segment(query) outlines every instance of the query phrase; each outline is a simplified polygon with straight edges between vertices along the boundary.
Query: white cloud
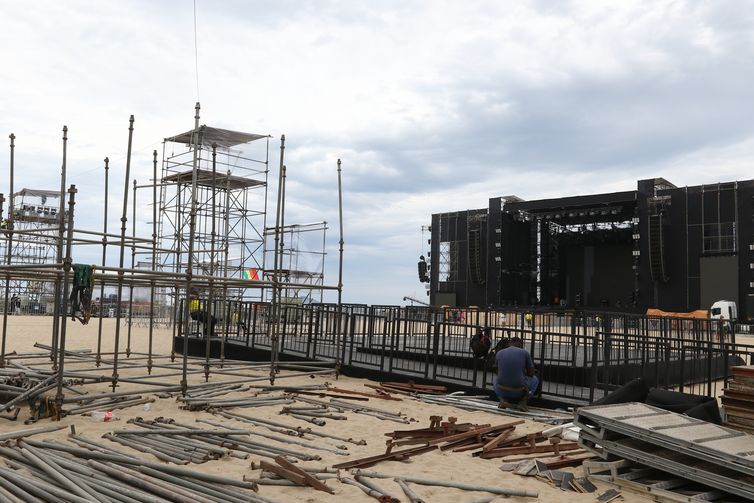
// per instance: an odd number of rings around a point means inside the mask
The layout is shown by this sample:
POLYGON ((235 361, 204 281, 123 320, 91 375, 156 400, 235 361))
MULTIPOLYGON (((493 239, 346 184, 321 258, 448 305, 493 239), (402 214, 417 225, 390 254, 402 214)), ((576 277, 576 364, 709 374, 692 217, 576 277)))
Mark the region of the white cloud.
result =
MULTIPOLYGON (((232 129, 272 134, 271 166, 276 169, 279 134, 287 134, 288 197, 286 222, 329 221, 329 283, 335 283, 337 210, 335 160, 343 158, 346 247, 346 298, 351 301, 398 303, 403 295, 423 291, 415 277, 415 258, 421 250, 419 227, 435 212, 485 207, 490 196, 514 193, 528 199, 634 188, 636 178, 663 176, 680 185, 749 178, 754 142, 752 122, 754 25, 750 9, 737 2, 572 1, 373 2, 262 2, 197 0, 200 92, 203 122, 232 129)), ((196 95, 192 1, 164 2, 5 2, 0 20, 0 54, 6 70, 0 83, 0 139, 17 134, 17 186, 59 187, 62 124, 69 125, 69 180, 79 186, 81 217, 92 229, 101 227, 102 158, 111 157, 111 229, 118 228, 129 114, 136 115, 132 174, 143 184, 151 177, 151 150, 160 149, 162 138, 191 128, 196 95)), ((0 155, 0 189, 7 191, 7 157, 0 155)), ((148 229, 152 209, 144 206, 139 213, 139 229, 148 229)), ((272 176, 270 201, 274 200, 276 176, 272 176)))

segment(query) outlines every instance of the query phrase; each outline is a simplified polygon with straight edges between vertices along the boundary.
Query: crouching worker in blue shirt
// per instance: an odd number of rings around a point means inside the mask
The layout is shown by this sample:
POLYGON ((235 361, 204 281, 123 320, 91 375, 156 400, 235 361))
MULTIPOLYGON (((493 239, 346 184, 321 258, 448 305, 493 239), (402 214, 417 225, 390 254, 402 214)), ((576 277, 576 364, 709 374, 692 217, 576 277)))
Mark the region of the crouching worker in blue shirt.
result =
POLYGON ((535 373, 531 356, 523 347, 523 340, 518 337, 513 337, 510 342, 510 346, 498 352, 495 357, 498 371, 495 383, 495 392, 500 400, 499 408, 511 408, 513 403, 515 408, 522 411, 528 411, 528 399, 537 391, 539 384, 539 380, 535 373))

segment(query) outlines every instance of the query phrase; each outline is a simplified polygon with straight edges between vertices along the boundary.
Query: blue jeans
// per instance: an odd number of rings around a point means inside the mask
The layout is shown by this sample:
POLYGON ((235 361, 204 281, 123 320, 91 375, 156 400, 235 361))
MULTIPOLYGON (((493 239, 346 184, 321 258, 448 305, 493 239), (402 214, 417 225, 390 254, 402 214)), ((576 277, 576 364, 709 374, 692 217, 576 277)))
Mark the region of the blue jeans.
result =
MULTIPOLYGON (((510 400, 517 400, 524 397, 524 392, 514 391, 505 391, 497 386, 497 379, 494 389, 495 393, 499 399, 510 400)), ((523 385, 527 387, 529 391, 527 393, 529 397, 532 397, 538 388, 539 384, 539 380, 537 376, 524 376, 523 381, 523 385)))

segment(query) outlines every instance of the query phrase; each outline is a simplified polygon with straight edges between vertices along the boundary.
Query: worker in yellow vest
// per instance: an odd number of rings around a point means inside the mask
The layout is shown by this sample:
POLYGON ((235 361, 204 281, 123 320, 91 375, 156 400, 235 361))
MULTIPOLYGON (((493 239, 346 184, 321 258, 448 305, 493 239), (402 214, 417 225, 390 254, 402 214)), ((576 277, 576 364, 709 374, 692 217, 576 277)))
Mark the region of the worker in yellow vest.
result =
POLYGON ((198 290, 192 289, 189 296, 189 311, 191 319, 199 322, 203 324, 203 334, 208 337, 214 334, 214 328, 217 322, 217 318, 209 314, 205 302, 199 299, 198 290))

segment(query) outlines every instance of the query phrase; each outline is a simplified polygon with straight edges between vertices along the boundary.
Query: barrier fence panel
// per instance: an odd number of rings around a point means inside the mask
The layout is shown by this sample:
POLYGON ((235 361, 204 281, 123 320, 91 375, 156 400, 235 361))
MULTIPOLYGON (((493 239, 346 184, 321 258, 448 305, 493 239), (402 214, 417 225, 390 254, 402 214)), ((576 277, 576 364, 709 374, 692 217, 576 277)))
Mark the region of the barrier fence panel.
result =
MULTIPOLYGON (((475 358, 470 348, 470 339, 480 328, 489 327, 493 345, 505 339, 521 338, 525 349, 529 351, 542 381, 542 395, 579 403, 591 403, 634 378, 643 377, 652 386, 714 396, 726 383, 732 366, 751 361, 754 347, 736 343, 734 335, 727 324, 715 319, 679 318, 566 310, 484 309, 455 310, 379 305, 343 304, 341 314, 336 304, 282 305, 279 333, 281 353, 297 357, 332 360, 341 355, 343 364, 410 377, 418 377, 489 392, 494 385, 495 371, 488 358, 475 358)), ((230 301, 219 301, 213 304, 210 318, 195 309, 190 310, 189 330, 192 337, 204 337, 208 331, 231 342, 262 349, 270 348, 270 303, 230 301)), ((175 310, 175 334, 182 335, 184 310, 182 300, 175 310)))

